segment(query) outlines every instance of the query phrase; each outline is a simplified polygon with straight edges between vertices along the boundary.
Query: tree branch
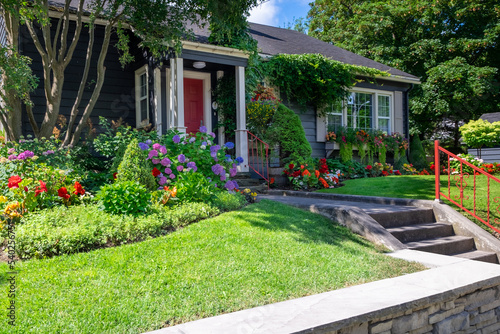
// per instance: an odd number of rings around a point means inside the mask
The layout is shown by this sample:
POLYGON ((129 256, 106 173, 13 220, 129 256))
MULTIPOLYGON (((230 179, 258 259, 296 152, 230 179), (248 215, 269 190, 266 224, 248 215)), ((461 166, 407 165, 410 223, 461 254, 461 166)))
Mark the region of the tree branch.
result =
POLYGON ((75 102, 72 108, 70 115, 70 119, 68 124, 68 128, 66 134, 63 144, 63 146, 67 146, 71 140, 71 136, 73 132, 73 128, 77 118, 79 111, 78 109, 81 103, 84 91, 85 85, 87 81, 92 55, 94 40, 95 25, 91 24, 89 28, 89 40, 88 44, 85 64, 84 71, 82 76, 80 85, 75 102))
MULTIPOLYGON (((67 37, 69 29, 70 24, 69 15, 70 0, 66 0, 65 3, 64 11, 63 15, 64 19, 64 24, 60 39, 61 41, 61 47, 60 47, 57 59, 59 62, 63 61, 63 58, 66 51, 67 45, 67 37)), ((53 37, 56 39, 57 37, 58 36, 53 37)))
POLYGON ((78 17, 77 22, 76 28, 74 36, 67 53, 64 59, 63 65, 64 69, 68 65, 72 58, 74 51, 75 50, 79 40, 82 28, 82 20, 83 10, 84 0, 80 0, 77 16, 78 17))
POLYGON ((112 28, 116 22, 115 20, 108 22, 105 29, 105 33, 103 42, 97 64, 97 82, 91 97, 77 126, 72 136, 70 145, 76 145, 80 138, 81 133, 85 126, 96 103, 103 85, 105 74, 106 69, 104 63, 108 50, 111 36, 112 28))

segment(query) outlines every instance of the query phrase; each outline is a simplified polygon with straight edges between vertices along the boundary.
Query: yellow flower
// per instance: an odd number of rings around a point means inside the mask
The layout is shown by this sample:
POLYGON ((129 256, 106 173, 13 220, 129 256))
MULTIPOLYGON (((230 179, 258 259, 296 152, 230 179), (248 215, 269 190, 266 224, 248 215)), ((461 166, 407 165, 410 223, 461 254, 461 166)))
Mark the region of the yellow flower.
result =
POLYGON ((3 196, 0 196, 0 203, 4 203, 8 201, 7 197, 3 196))
POLYGON ((253 192, 255 193, 251 193, 251 196, 255 198, 256 196, 257 198, 257 193, 253 192))
POLYGON ((247 188, 243 191, 248 194, 249 193, 252 191, 248 188, 247 188))

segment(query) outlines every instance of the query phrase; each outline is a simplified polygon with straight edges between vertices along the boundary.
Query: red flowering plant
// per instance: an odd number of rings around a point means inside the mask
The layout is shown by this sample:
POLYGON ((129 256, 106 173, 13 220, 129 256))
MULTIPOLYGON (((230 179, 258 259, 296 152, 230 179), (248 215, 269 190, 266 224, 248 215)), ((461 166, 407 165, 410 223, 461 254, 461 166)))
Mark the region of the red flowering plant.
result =
POLYGON ((386 163, 382 163, 376 162, 372 165, 367 165, 365 168, 369 177, 373 177, 386 176, 393 175, 394 173, 392 165, 386 163))
POLYGON ((325 159, 321 159, 316 163, 311 160, 305 161, 298 163, 291 162, 283 172, 284 175, 288 177, 290 183, 293 189, 298 190, 303 189, 308 190, 318 188, 332 188, 339 184, 339 176, 334 173, 330 173, 325 159))

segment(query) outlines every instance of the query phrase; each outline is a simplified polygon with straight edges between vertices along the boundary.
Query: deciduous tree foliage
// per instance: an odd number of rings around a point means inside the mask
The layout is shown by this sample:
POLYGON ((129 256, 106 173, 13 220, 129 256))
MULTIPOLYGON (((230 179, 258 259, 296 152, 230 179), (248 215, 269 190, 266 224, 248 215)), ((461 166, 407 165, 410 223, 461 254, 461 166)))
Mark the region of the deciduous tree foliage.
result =
MULTIPOLYGON (((99 97, 104 81, 106 69, 104 63, 110 46, 111 34, 116 33, 119 39, 117 46, 121 54, 121 61, 123 65, 133 60, 128 48, 130 33, 141 39, 141 47, 148 49, 154 57, 159 58, 172 51, 179 50, 181 39, 189 38, 190 34, 186 27, 186 22, 202 24, 208 20, 214 33, 213 41, 221 43, 230 41, 246 27, 245 15, 251 7, 257 4, 260 0, 208 0, 192 1, 176 0, 172 1, 160 0, 151 1, 137 0, 62 0, 49 2, 45 0, 21 1, 15 0, 0 0, 0 6, 8 20, 7 31, 13 55, 19 52, 17 43, 20 24, 25 24, 42 60, 44 75, 41 81, 47 101, 45 115, 41 124, 37 123, 30 108, 25 109, 36 137, 47 137, 51 135, 61 110, 61 98, 64 93, 65 72, 72 58, 76 46, 79 42, 81 34, 89 34, 85 66, 80 87, 72 107, 66 135, 63 142, 64 146, 76 144, 99 97), (90 100, 82 106, 82 99, 90 69, 95 66, 97 77, 90 100), (100 20, 99 24, 104 25, 104 38, 98 41, 94 38, 96 26, 96 20, 100 20), (98 58, 92 57, 94 48, 99 51, 98 58), (69 29, 73 23, 75 28, 69 29)), ((2 123, 13 124, 9 139, 18 140, 21 130, 20 116, 22 99, 13 99, 7 101, 12 112, 2 114, 2 123)))
POLYGON ((309 34, 338 46, 420 77, 423 84, 412 91, 411 116, 411 131, 429 137, 444 130, 458 143, 459 134, 458 129, 460 122, 478 118, 482 113, 498 111, 500 99, 498 93, 500 59, 499 55, 500 29, 500 4, 495 0, 442 0, 438 1, 406 0, 372 1, 346 0, 317 0, 311 4, 309 34))

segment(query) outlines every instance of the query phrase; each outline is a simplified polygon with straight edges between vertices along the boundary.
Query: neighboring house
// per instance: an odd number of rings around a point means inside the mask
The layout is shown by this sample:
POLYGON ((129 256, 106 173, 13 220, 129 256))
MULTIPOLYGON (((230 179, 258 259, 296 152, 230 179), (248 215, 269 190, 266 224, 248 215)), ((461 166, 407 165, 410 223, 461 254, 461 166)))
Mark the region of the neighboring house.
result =
MULTIPOLYGON (((480 158, 489 163, 496 162, 500 162, 500 147, 492 147, 490 148, 484 147, 480 149, 470 148, 468 149, 468 153, 480 158)), ((495 113, 491 113, 483 114, 480 119, 488 121, 491 123, 500 121, 500 111, 495 113)))
MULTIPOLYGON (((183 41, 181 54, 154 61, 147 52, 136 47, 131 50, 136 60, 122 69, 118 60, 119 54, 115 48, 110 47, 106 62, 106 79, 91 119, 95 125, 100 115, 113 120, 121 118, 130 125, 140 127, 147 123, 152 123, 160 134, 170 129, 176 129, 182 132, 195 132, 202 123, 211 132, 218 119, 216 104, 212 100, 211 90, 218 78, 231 71, 236 74, 236 154, 248 161, 248 148, 245 115, 245 68, 248 62, 248 55, 240 50, 208 44, 209 30, 195 27, 195 41, 183 41)), ((398 132, 408 135, 408 91, 419 82, 417 77, 368 59, 295 31, 250 23, 250 33, 257 42, 260 54, 267 57, 280 53, 296 54, 309 53, 319 53, 341 62, 370 67, 389 72, 391 76, 376 80, 376 84, 366 82, 358 83, 352 90, 351 99, 339 110, 332 110, 326 118, 317 117, 315 109, 309 107, 305 113, 299 113, 308 139, 311 143, 314 156, 321 157, 325 155, 325 138, 327 126, 344 125, 366 128, 379 128, 389 133, 398 132)), ((79 45, 67 70, 61 112, 68 117, 82 75, 88 36, 82 31, 79 45)), ((32 67, 35 75, 42 79, 43 75, 40 57, 25 27, 21 27, 20 51, 33 59, 32 67)), ((32 95, 35 116, 40 123, 45 110, 45 98, 42 81, 32 95)), ((29 133, 30 125, 26 116, 23 120, 23 132, 29 133)), ((103 31, 102 27, 96 31, 96 46, 102 38, 103 31)), ((89 99, 91 92, 90 88, 84 95, 84 104, 89 99)), ((58 11, 52 11, 51 17, 56 18, 62 14, 58 11)), ((100 47, 94 47, 94 56, 96 60, 100 47)), ((241 171, 248 171, 248 165, 242 164, 241 171)), ((114 36, 109 46, 116 44, 116 36, 114 36)), ((93 77, 89 75, 89 86, 92 86, 93 77)), ((289 106, 297 110, 291 101, 289 106)), ((219 130, 218 140, 223 135, 219 130)), ((0 26, 0 37, 4 28, 0 26)))

